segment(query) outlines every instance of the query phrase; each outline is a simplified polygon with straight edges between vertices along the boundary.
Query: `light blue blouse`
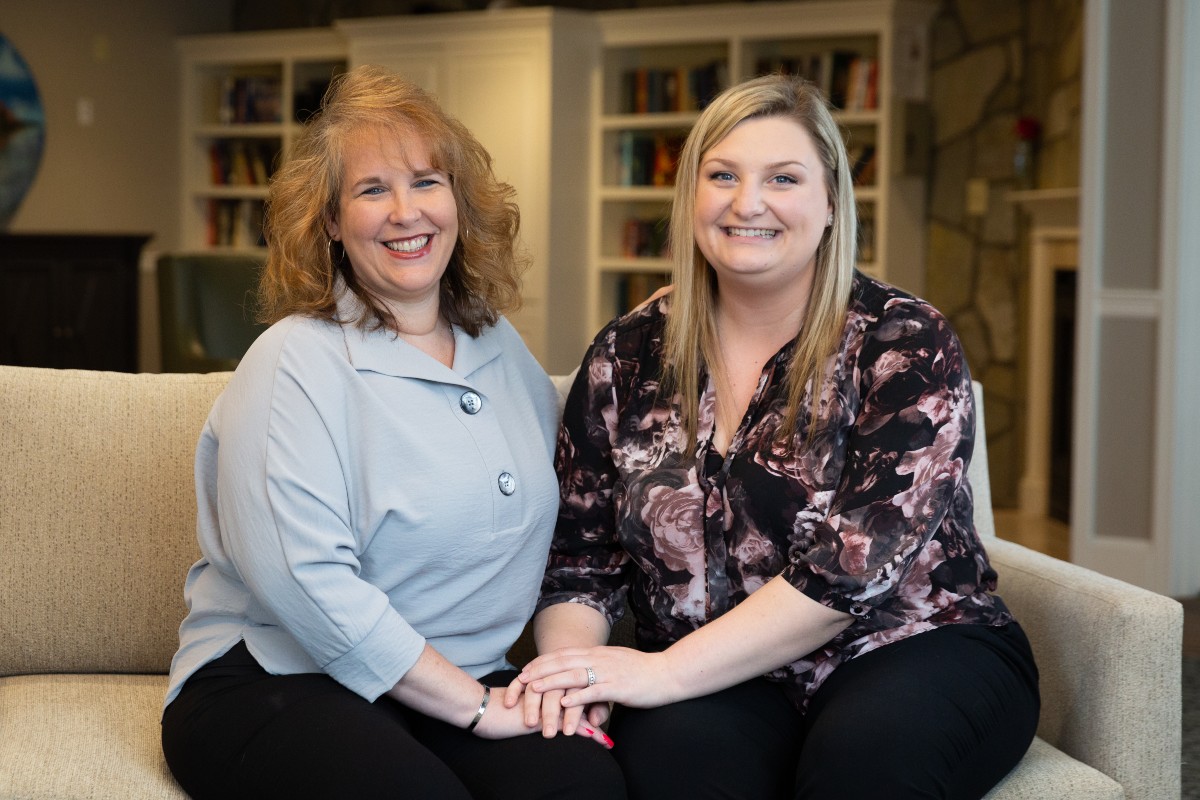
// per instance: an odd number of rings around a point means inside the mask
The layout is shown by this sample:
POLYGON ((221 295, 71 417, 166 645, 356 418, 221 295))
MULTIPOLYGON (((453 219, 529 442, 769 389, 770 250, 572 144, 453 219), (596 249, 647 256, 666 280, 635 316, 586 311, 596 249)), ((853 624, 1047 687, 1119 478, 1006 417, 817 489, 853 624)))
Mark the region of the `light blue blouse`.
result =
POLYGON ((290 317, 272 326, 253 344, 213 408, 199 440, 196 459, 200 559, 188 572, 184 590, 189 612, 180 629, 180 647, 172 662, 166 704, 191 674, 244 639, 252 654, 270 674, 324 672, 369 701, 386 692, 414 665, 425 643, 476 678, 506 666, 505 654, 533 612, 559 502, 552 456, 557 425, 555 388, 505 319, 475 339, 455 328, 456 351, 452 370, 386 331, 369 332, 309 318, 290 317))

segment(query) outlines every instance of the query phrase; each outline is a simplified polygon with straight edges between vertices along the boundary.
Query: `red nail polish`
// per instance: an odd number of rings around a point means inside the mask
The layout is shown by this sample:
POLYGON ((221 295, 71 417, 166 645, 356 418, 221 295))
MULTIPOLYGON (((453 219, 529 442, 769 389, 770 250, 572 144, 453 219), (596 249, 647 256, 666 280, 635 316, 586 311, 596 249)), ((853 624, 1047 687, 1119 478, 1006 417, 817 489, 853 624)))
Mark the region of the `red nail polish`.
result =
POLYGON ((613 740, 605 734, 601 734, 604 742, 607 748, 611 749, 614 745, 613 740))
POLYGON ((585 725, 579 724, 578 729, 582 731, 589 736, 594 735, 595 731, 585 725))

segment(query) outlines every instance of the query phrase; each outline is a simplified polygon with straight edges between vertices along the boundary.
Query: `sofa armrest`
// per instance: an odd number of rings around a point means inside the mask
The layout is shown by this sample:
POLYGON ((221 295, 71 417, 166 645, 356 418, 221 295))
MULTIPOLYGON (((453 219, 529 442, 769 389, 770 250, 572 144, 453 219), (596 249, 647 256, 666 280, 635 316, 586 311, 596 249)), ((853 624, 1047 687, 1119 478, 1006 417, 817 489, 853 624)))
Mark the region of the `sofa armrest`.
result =
POLYGON ((1122 783, 1128 798, 1174 798, 1180 794, 1182 605, 1171 599, 998 538, 987 541, 988 554, 999 575, 998 592, 1023 626, 1032 642, 1041 677, 1042 711, 1038 734, 1049 743, 1122 783))

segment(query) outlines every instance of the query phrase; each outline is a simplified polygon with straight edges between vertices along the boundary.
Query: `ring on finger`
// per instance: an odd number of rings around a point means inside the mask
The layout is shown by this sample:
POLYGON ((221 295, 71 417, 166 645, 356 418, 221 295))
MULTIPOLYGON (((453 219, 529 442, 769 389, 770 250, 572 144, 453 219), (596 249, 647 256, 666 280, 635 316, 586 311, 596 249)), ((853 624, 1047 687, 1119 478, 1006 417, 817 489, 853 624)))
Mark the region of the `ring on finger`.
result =
POLYGON ((591 666, 585 668, 587 675, 587 686, 589 687, 593 686, 596 682, 596 674, 591 666))

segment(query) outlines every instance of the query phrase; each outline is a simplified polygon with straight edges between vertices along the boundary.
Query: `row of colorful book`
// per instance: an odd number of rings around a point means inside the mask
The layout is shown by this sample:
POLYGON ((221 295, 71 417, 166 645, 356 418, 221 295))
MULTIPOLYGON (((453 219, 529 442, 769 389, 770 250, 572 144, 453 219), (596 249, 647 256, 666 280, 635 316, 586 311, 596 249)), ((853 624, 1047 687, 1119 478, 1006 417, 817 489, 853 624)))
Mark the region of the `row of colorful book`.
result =
POLYGON ((629 258, 666 258, 669 254, 668 225, 666 219, 649 220, 638 218, 628 218, 624 224, 621 251, 622 256, 629 258))
POLYGON ((626 113, 660 113, 697 111, 703 109, 720 90, 728 85, 728 65, 721 60, 695 67, 655 68, 644 67, 628 70, 623 74, 623 88, 622 111, 626 113))
POLYGON ((620 276, 617 283, 615 315, 620 316, 631 310, 651 296, 654 292, 670 283, 670 275, 666 273, 630 273, 620 276))
POLYGON ((207 244, 212 247, 226 247, 243 248, 264 247, 266 243, 263 229, 264 219, 264 205, 262 201, 245 199, 236 200, 224 199, 209 199, 207 211, 207 244))
POLYGON ((227 76, 221 82, 219 92, 218 121, 222 124, 277 123, 282 122, 282 99, 280 78, 272 76, 227 76))
POLYGON ((831 49, 803 55, 759 59, 756 65, 757 74, 781 73, 795 75, 805 78, 817 86, 834 107, 848 111, 874 110, 878 108, 878 64, 876 59, 850 50, 831 49))
POLYGON ((618 135, 618 168, 617 183, 623 186, 651 186, 666 187, 673 186, 677 169, 678 159, 686 137, 682 134, 654 133, 625 130, 618 135))
POLYGON ((209 148, 210 179, 213 185, 266 186, 279 154, 279 142, 274 140, 219 139, 212 142, 209 148))
POLYGON ((851 144, 848 148, 848 158, 851 168, 851 175, 854 186, 859 187, 875 186, 877 179, 877 166, 876 149, 873 144, 851 144))

